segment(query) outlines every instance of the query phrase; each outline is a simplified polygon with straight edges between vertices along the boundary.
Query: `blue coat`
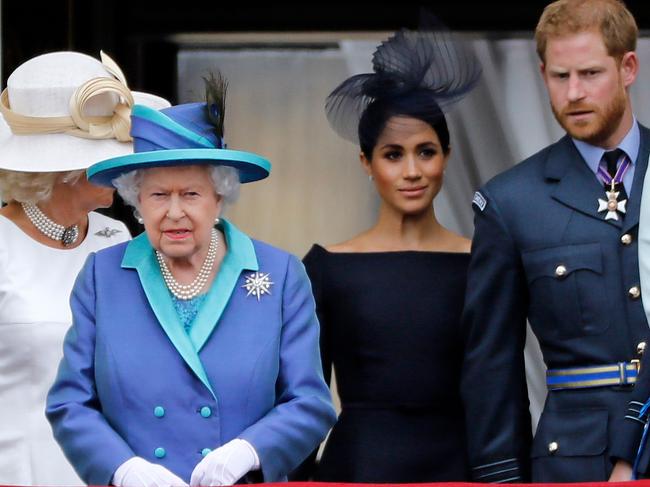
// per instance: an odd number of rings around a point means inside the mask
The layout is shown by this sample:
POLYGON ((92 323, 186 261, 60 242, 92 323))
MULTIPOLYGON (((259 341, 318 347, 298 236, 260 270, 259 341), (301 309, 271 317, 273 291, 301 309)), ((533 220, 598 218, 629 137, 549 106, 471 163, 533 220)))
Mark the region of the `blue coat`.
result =
POLYGON ((611 364, 637 359, 636 347, 648 335, 648 326, 640 298, 632 289, 639 286, 637 243, 640 201, 650 148, 650 131, 640 126, 641 140, 627 212, 623 221, 606 220, 598 210, 598 198, 604 198, 604 189, 567 136, 487 183, 475 198, 475 230, 463 322, 469 335, 463 368, 462 391, 467 410, 470 456, 475 478, 485 481, 525 478, 531 463, 534 482, 563 482, 605 480, 612 468, 609 457, 613 432, 621 425, 631 386, 550 391, 531 447, 523 353, 527 318, 539 341, 547 368, 556 369, 611 364))
POLYGON ((90 255, 77 280, 71 298, 73 324, 66 337, 58 376, 48 396, 46 413, 58 442, 83 480, 92 485, 107 485, 118 466, 135 455, 164 466, 188 482, 193 469, 209 451, 237 437, 248 441, 257 450, 265 482, 280 481, 318 445, 336 419, 327 386, 323 380, 318 344, 319 332, 310 285, 302 264, 292 255, 249 238, 227 222, 223 223, 229 251, 189 333, 185 333, 161 276, 152 247, 144 234, 130 242, 90 255), (272 283, 270 293, 256 297, 244 288, 246 277, 257 271, 267 274, 272 283))

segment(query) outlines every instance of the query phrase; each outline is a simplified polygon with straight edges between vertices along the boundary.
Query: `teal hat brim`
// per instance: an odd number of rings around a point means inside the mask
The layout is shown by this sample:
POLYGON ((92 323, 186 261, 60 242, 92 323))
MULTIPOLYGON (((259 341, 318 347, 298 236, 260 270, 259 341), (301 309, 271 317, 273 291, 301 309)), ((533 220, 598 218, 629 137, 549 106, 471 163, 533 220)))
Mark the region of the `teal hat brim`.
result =
POLYGON ((238 169, 241 183, 248 183, 266 178, 270 174, 271 165, 269 161, 254 153, 225 149, 191 148, 193 149, 171 149, 136 153, 104 160, 89 167, 87 171, 88 180, 97 185, 112 187, 112 181, 121 175, 134 170, 155 167, 164 167, 203 164, 229 166, 238 169))

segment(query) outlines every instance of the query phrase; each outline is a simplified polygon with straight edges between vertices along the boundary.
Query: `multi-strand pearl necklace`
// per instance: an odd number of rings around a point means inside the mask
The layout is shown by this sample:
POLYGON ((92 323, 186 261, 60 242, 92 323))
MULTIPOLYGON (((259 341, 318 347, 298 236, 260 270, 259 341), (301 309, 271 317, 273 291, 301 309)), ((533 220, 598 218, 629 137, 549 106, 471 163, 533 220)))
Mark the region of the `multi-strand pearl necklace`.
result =
POLYGON ((194 298, 199 295, 207 282, 215 262, 217 253, 218 241, 218 232, 213 228, 211 235, 210 243, 208 248, 207 255, 195 279, 190 284, 184 285, 179 283, 174 277, 168 267, 161 252, 156 250, 156 254, 163 278, 170 292, 177 298, 181 300, 189 300, 194 298))
POLYGON ((72 245, 78 240, 79 234, 79 228, 76 224, 68 227, 55 223, 40 210, 36 204, 30 203, 21 203, 22 208, 28 218, 35 227, 44 235, 53 240, 61 242, 65 247, 72 245))

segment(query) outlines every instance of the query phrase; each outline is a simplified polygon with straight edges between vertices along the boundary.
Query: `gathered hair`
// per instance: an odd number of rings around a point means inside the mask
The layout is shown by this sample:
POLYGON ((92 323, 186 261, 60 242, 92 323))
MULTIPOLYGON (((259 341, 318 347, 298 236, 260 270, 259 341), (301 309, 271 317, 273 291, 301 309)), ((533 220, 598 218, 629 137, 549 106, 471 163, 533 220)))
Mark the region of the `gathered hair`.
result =
POLYGON ((35 204, 39 202, 48 200, 52 193, 54 186, 59 182, 64 182, 70 184, 75 184, 84 173, 84 170, 77 170, 62 172, 29 172, 6 170, 0 169, 0 196, 5 203, 15 201, 21 203, 30 203, 35 204))
POLYGON ((638 35, 638 27, 633 16, 621 0, 557 0, 545 7, 536 28, 535 35, 537 53, 541 61, 545 63, 545 55, 547 43, 550 37, 559 37, 596 29, 601 34, 606 48, 609 55, 620 61, 626 52, 635 51, 638 35))
POLYGON ((396 97, 378 98, 371 102, 364 111, 359 121, 358 134, 360 149, 368 160, 372 159, 373 151, 381 134, 390 118, 395 117, 409 117, 425 122, 434 130, 438 137, 444 154, 448 154, 450 150, 450 136, 446 119, 442 111, 428 92, 422 90, 396 97))
MULTIPOLYGON (((225 205, 229 205, 235 202, 238 198, 240 185, 239 174, 237 169, 227 166, 215 166, 209 165, 207 169, 216 194, 221 196, 225 205)), ((139 209, 139 197, 145 169, 137 169, 120 175, 112 181, 119 194, 126 203, 137 210, 139 209)))

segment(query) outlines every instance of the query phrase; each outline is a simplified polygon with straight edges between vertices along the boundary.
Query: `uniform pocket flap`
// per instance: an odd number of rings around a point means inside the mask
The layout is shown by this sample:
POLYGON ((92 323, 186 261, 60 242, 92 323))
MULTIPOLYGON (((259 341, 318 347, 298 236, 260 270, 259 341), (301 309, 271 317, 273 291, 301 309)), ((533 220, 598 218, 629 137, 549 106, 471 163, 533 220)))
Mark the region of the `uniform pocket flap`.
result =
POLYGON ((578 270, 588 270, 598 274, 602 274, 602 253, 600 243, 588 243, 541 249, 523 252, 522 257, 527 277, 529 283, 540 277, 546 277, 563 278, 578 270))
POLYGON ((545 411, 540 419, 531 454, 532 458, 555 456, 566 457, 589 456, 595 456, 603 454, 607 446, 608 411, 604 409, 589 409, 585 410, 545 411))

